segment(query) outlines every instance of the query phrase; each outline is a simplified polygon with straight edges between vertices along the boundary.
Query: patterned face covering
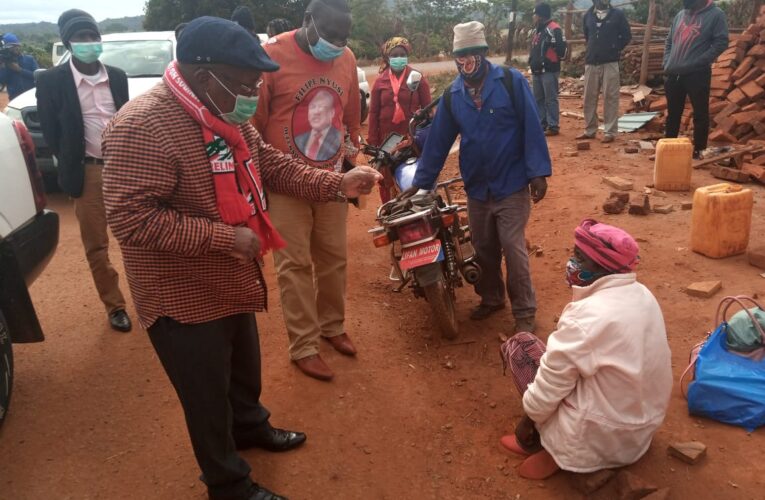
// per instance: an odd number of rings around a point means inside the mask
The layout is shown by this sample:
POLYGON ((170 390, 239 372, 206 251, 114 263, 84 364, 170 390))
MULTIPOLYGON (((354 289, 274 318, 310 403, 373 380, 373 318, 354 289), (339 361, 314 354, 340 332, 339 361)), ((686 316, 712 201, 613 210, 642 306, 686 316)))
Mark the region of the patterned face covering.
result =
POLYGON ((465 56, 460 56, 455 58, 455 62, 458 70, 465 80, 472 81, 479 80, 483 75, 486 63, 484 55, 467 55, 465 56))
POLYGON ((583 287, 588 286, 595 282, 598 279, 606 275, 605 273, 595 273, 591 271, 583 269, 581 262, 577 258, 572 258, 567 262, 566 269, 566 280, 569 286, 576 286, 583 287))

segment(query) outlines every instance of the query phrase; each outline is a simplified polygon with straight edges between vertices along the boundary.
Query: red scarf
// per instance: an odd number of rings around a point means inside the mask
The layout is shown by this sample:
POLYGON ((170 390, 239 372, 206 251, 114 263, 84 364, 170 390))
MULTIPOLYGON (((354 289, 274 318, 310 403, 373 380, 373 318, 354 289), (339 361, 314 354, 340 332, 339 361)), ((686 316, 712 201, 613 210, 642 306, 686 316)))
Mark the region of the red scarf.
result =
POLYGON ((401 86, 404 81, 406 74, 406 68, 398 78, 390 68, 389 72, 392 90, 394 96, 395 110, 391 123, 398 124, 406 119, 403 109, 400 104, 399 99, 399 94, 401 86))
POLYGON ((279 250, 286 245, 272 224, 267 214, 267 204, 258 171, 253 162, 246 142, 242 136, 239 126, 228 124, 209 111, 190 89, 177 67, 177 63, 173 62, 167 67, 163 80, 183 107, 201 127, 207 155, 210 161, 216 194, 217 207, 223 222, 233 226, 247 226, 257 234, 261 244, 261 256, 266 254, 269 250, 279 250))

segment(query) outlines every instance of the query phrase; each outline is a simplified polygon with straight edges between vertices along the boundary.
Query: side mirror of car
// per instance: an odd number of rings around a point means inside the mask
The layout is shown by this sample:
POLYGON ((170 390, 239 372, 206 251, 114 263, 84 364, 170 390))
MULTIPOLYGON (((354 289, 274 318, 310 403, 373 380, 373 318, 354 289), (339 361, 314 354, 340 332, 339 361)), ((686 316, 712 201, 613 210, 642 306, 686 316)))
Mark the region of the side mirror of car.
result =
POLYGON ((406 83, 409 90, 413 92, 417 90, 421 81, 423 76, 420 72, 415 70, 411 70, 407 79, 406 83))
POLYGON ((35 83, 38 81, 38 78, 41 73, 47 70, 43 68, 38 68, 33 72, 33 76, 35 83))

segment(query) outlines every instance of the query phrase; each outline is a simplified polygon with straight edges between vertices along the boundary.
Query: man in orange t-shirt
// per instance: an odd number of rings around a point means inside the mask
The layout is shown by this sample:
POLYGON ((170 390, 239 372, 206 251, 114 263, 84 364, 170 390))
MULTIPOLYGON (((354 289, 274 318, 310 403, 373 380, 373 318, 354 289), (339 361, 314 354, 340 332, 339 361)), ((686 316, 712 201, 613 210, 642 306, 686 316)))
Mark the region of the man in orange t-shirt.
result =
MULTIPOLYGON (((269 56, 281 66, 280 72, 264 73, 254 124, 266 142, 317 168, 340 171, 344 156, 353 156, 343 144, 346 130, 355 148, 359 146, 360 122, 360 99, 355 55, 346 47, 351 27, 351 12, 346 0, 313 0, 306 9, 303 26, 297 30, 283 33, 269 40, 264 47, 269 56)), ((306 201, 282 194, 269 193, 271 219, 287 244, 286 248, 274 254, 274 258, 280 287, 283 313, 290 341, 290 357, 305 374, 321 380, 331 380, 334 374, 319 355, 319 340, 322 336, 340 353, 351 356, 356 355, 356 349, 344 329, 346 276, 346 221, 348 206, 345 201, 319 203, 306 201)))

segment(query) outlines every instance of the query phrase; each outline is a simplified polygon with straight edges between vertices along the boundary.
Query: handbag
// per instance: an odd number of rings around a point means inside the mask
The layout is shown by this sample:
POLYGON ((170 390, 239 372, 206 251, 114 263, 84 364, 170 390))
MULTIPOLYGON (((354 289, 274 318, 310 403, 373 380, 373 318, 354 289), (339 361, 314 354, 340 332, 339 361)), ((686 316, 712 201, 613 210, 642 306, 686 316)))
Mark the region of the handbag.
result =
POLYGON ((743 302, 749 302, 762 309, 760 305, 751 298, 742 296, 724 298, 718 306, 715 323, 717 327, 704 342, 698 344, 691 350, 690 363, 681 378, 681 389, 687 400, 690 414, 704 416, 721 422, 739 426, 751 431, 765 424, 765 348, 759 348, 749 353, 737 353, 728 349, 727 344, 729 327, 726 314, 732 305, 737 304, 748 314, 755 328, 765 343, 765 332, 743 302), (685 387, 684 380, 690 373, 694 379, 685 387))

